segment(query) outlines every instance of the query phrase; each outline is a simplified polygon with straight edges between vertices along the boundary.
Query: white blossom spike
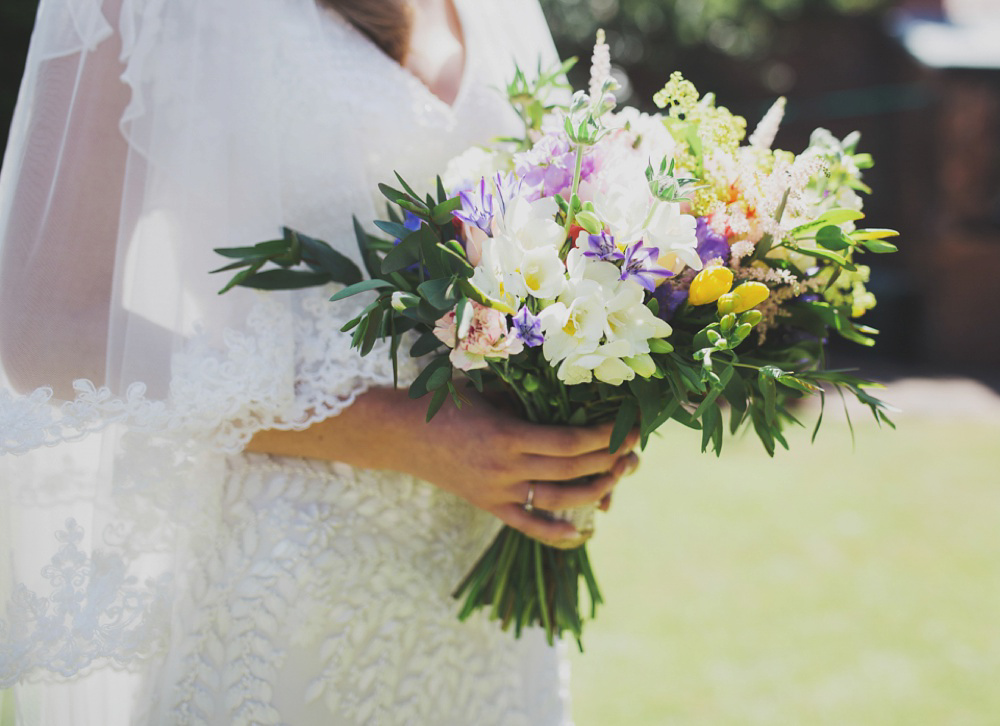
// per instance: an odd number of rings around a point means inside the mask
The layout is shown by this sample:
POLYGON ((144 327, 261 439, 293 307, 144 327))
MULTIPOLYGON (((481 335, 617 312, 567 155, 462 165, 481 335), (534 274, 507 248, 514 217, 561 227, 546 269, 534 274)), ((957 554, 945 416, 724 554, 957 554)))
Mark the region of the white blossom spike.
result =
POLYGON ((786 104, 786 97, 779 97, 763 117, 748 140, 750 146, 764 150, 769 150, 772 146, 784 116, 786 104))
POLYGON ((589 90, 589 95, 592 100, 602 98, 604 84, 611 76, 611 68, 610 49, 606 42, 606 37, 603 29, 598 29, 592 56, 589 90))

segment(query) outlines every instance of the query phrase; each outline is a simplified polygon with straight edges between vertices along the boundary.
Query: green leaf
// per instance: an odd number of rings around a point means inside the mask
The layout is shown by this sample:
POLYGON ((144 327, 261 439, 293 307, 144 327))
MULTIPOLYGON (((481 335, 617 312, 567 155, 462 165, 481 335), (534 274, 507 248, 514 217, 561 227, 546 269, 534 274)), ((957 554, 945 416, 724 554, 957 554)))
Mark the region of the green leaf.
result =
POLYGON ((511 315, 516 314, 518 311, 512 308, 504 302, 490 297, 477 287, 470 281, 466 279, 460 279, 458 283, 461 290, 467 297, 483 305, 511 315))
POLYGON ((783 385, 806 394, 812 394, 818 391, 818 387, 810 383, 790 374, 784 374, 777 377, 776 380, 783 385))
POLYGON ((464 372, 466 377, 473 385, 477 391, 481 393, 484 389, 483 377, 483 371, 478 369, 473 369, 464 372))
POLYGON ((416 232, 405 238, 384 256, 381 262, 380 273, 384 275, 404 269, 420 261, 420 241, 416 232))
POLYGON ((430 422, 435 415, 437 414, 447 398, 449 392, 447 387, 439 387, 434 393, 429 403, 426 415, 426 422, 430 422))
POLYGON ((255 274, 266 262, 262 260, 251 264, 249 267, 236 274, 219 292, 220 295, 226 292, 236 286, 243 284, 244 281, 255 274))
POLYGON ((437 247, 443 254, 443 259, 448 266, 452 274, 468 279, 473 276, 475 268, 471 265, 466 256, 459 243, 454 240, 450 240, 446 243, 438 243, 437 247))
POLYGON ((447 355, 442 355, 429 362, 412 383, 409 389, 409 397, 414 399, 423 396, 429 391, 428 382, 437 370, 444 368, 448 370, 450 378, 451 364, 447 355))
POLYGON ((880 239, 866 239, 861 242, 865 249, 876 254, 881 254, 892 253, 898 251, 898 247, 894 244, 880 239))
POLYGON ((831 224, 820 229, 816 235, 816 243, 829 250, 841 250, 851 248, 851 239, 838 227, 831 224))
POLYGON ((614 423, 610 443, 610 453, 615 453, 621 446, 636 423, 639 413, 639 407, 634 397, 629 396, 623 400, 614 423))
POLYGON ((796 304, 813 313, 822 320, 824 324, 834 329, 844 338, 868 347, 873 346, 875 342, 873 338, 867 336, 866 333, 875 333, 875 330, 866 326, 859 326, 854 324, 847 313, 825 302, 805 302, 796 304))
POLYGON ((229 264, 219 268, 211 270, 209 274, 214 274, 241 268, 255 264, 250 260, 243 259, 229 264))
POLYGON ((361 356, 367 355, 372 349, 375 343, 381 336, 382 331, 383 311, 381 307, 377 307, 369 313, 367 328, 362 342, 359 348, 361 356))
POLYGON ((774 374, 765 367, 760 370, 758 377, 758 386, 764 398, 764 412, 765 420, 768 425, 773 425, 775 420, 776 408, 776 384, 774 374))
POLYGON ((713 449, 717 456, 721 455, 724 431, 721 413, 719 407, 714 405, 705 410, 702 420, 702 435, 701 450, 703 454, 706 450, 711 442, 713 449))
POLYGON ((321 273, 283 269, 271 269, 250 275, 237 284, 246 287, 263 290, 275 290, 298 289, 323 285, 330 281, 329 275, 321 273))
POLYGON ((445 388, 451 379, 452 373, 451 366, 441 366, 433 371, 433 373, 428 377, 426 385, 428 390, 435 391, 445 388))
POLYGON ((701 420, 709 409, 715 407, 715 401, 722 392, 722 388, 718 387, 712 387, 708 392, 701 403, 691 416, 695 419, 701 420))
POLYGON ((866 240, 881 239, 899 236, 899 232, 895 230, 883 228, 867 228, 857 230, 851 233, 851 238, 858 242, 866 240))
POLYGON ((285 239, 277 239, 259 243, 251 247, 215 248, 213 251, 222 256, 232 258, 246 258, 251 257, 258 258, 265 257, 270 257, 287 253, 291 243, 285 239))
POLYGON ((394 174, 407 194, 408 194, 414 199, 419 199, 419 196, 413 189, 402 177, 398 172, 394 171, 394 174))
POLYGON ((856 210, 839 208, 827 211, 811 222, 798 226, 791 230, 790 235, 797 240, 811 235, 814 230, 817 230, 827 225, 840 225, 850 221, 855 221, 864 217, 862 213, 856 210))
POLYGON ((832 251, 821 248, 811 248, 799 247, 796 251, 802 254, 832 261, 848 270, 855 271, 857 267, 845 257, 832 251))
POLYGON ((353 226, 357 244, 362 261, 370 278, 376 278, 380 276, 380 262, 378 256, 371 247, 369 235, 365 231, 356 217, 352 217, 353 226))
POLYGON ((414 358, 420 357, 432 352, 444 344, 434 335, 432 331, 425 332, 415 341, 410 350, 410 356, 414 358))
POLYGON ((750 408, 751 421, 758 436, 769 456, 773 457, 775 452, 775 442, 773 434, 773 427, 767 423, 766 418, 760 407, 755 405, 750 408))
POLYGON ((406 227, 400 223, 390 221, 376 220, 374 223, 378 228, 395 239, 402 239, 408 236, 415 231, 406 227))
POLYGON ((298 250, 291 262, 305 261, 315 272, 326 272, 332 281, 349 285, 362 280, 362 275, 356 264, 346 256, 334 249, 326 242, 289 230, 288 232, 298 250))
POLYGON ((453 221, 452 212, 461 208, 462 204, 459 196, 440 203, 433 207, 430 213, 432 221, 436 224, 441 225, 449 224, 453 221))
POLYGON ((396 287, 392 283, 385 280, 377 279, 371 279, 369 280, 364 280, 348 286, 335 293, 330 299, 330 301, 338 301, 370 290, 390 288, 396 287))
POLYGON ((459 291, 454 278, 446 277, 423 282, 417 288, 417 292, 423 297, 434 307, 441 310, 450 310, 455 306, 459 298, 459 291))

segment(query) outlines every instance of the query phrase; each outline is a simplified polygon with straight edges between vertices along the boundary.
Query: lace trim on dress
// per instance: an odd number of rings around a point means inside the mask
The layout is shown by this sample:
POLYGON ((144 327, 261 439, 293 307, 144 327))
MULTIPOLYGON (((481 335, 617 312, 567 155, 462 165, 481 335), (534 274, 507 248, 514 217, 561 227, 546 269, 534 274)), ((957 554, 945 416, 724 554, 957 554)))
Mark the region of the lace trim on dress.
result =
POLYGON ((71 518, 55 536, 62 545, 41 572, 51 586, 51 594, 43 598, 22 585, 17 586, 7 606, 7 621, 0 620, 0 688, 10 687, 33 670, 42 668, 67 678, 78 677, 99 661, 125 668, 131 661, 146 657, 162 645, 169 621, 171 578, 166 575, 140 583, 136 577, 127 575, 124 560, 118 555, 96 550, 89 558, 80 546, 84 538, 84 529, 71 518))
MULTIPOLYGON (((265 428, 302 429, 341 412, 370 387, 393 385, 393 372, 384 341, 363 359, 350 346, 350 338, 340 328, 362 310, 367 301, 355 297, 335 304, 328 302, 337 285, 294 295, 292 304, 263 294, 247 316, 246 333, 226 330, 223 350, 213 350, 204 340, 196 340, 174 358, 170 401, 147 399, 144 383, 131 384, 123 397, 117 397, 108 389, 83 378, 75 382, 76 399, 55 406, 51 388, 41 388, 20 397, 0 389, 0 453, 22 454, 38 447, 79 440, 117 423, 132 432, 176 434, 178 438, 203 437, 212 448, 228 452, 239 452, 256 432, 265 428)), ((399 385, 407 385, 417 371, 402 345, 399 354, 399 385)))

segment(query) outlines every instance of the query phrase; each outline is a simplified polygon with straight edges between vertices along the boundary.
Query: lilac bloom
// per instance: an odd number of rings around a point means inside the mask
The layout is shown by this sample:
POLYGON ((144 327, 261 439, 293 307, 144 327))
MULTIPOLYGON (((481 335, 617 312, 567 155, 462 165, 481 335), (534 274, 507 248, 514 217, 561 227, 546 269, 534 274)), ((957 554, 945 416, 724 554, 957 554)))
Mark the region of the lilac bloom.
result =
POLYGON ((696 250, 702 262, 707 264, 712 259, 721 258, 724 263, 728 262, 730 254, 730 245, 724 236, 713 231, 705 217, 698 217, 696 231, 697 245, 696 250))
POLYGON ((619 251, 613 237, 603 231, 598 235, 588 235, 588 249, 583 252, 583 255, 587 257, 605 261, 616 261, 625 259, 625 255, 619 251))
POLYGON ((667 277, 674 275, 670 271, 656 266, 655 263, 659 255, 659 250, 654 247, 644 247, 642 240, 626 248, 622 269, 621 280, 633 279, 650 292, 654 292, 656 285, 654 276, 667 277))
MULTIPOLYGON (((576 160, 576 151, 564 133, 560 132, 544 135, 531 149, 515 156, 517 172, 531 192, 526 196, 532 201, 545 196, 554 196, 571 189, 576 160)), ((585 180, 594 172, 596 164, 592 154, 586 153, 582 161, 581 172, 581 180, 585 180)))
POLYGON ((526 347, 536 347, 542 345, 544 338, 541 328, 541 322, 540 318, 532 314, 527 306, 522 306, 518 313, 512 317, 514 336, 523 342, 526 347))
POLYGON ((453 211, 451 215, 462 221, 477 227, 488 235, 492 236, 491 225, 494 213, 494 198, 486 189, 486 178, 481 178, 478 188, 474 186, 471 190, 463 191, 458 194, 462 205, 460 210, 453 211))

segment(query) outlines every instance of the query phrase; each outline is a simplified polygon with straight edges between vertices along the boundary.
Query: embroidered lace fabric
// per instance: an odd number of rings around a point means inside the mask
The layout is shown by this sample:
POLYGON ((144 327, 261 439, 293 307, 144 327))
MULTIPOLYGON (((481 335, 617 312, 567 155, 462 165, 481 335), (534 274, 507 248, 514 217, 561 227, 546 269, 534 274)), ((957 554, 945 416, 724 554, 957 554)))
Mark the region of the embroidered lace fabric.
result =
MULTIPOLYGON (((266 294, 240 290, 217 298, 212 246, 259 242, 286 225, 328 241, 356 259, 351 217, 376 218, 375 184, 398 173, 422 187, 462 149, 518 127, 496 90, 510 77, 515 59, 524 69, 555 56, 534 0, 457 0, 467 52, 465 75, 457 101, 449 107, 332 12, 318 11, 312 0, 124 0, 42 0, 36 43, 47 42, 45 57, 63 58, 119 41, 132 97, 120 120, 130 154, 124 195, 114 285, 121 307, 110 316, 106 378, 59 381, 21 393, 0 385, 0 514, 0 636, 0 688, 11 688, 19 723, 100 724, 559 724, 567 721, 565 675, 558 654, 535 631, 517 641, 484 618, 459 624, 450 593, 500 526, 492 517, 426 483, 396 474, 353 470, 343 465, 241 454, 249 438, 261 428, 302 428, 340 412, 371 386, 392 385, 393 371, 383 350, 360 359, 340 329, 365 303, 357 299, 331 305, 332 288, 266 294), (211 52, 189 61, 200 33, 240 52, 232 74, 202 79, 211 52), (240 82, 255 84, 239 105, 211 99, 240 82), (176 154, 162 139, 190 130, 176 154), (199 85, 201 104, 184 95, 199 85)), ((9 148, 1 188, 7 214, 18 163, 9 148)), ((31 147, 31 119, 23 112, 12 133, 12 146, 31 147)), ((415 366, 402 355, 400 383, 411 381, 415 366)))

